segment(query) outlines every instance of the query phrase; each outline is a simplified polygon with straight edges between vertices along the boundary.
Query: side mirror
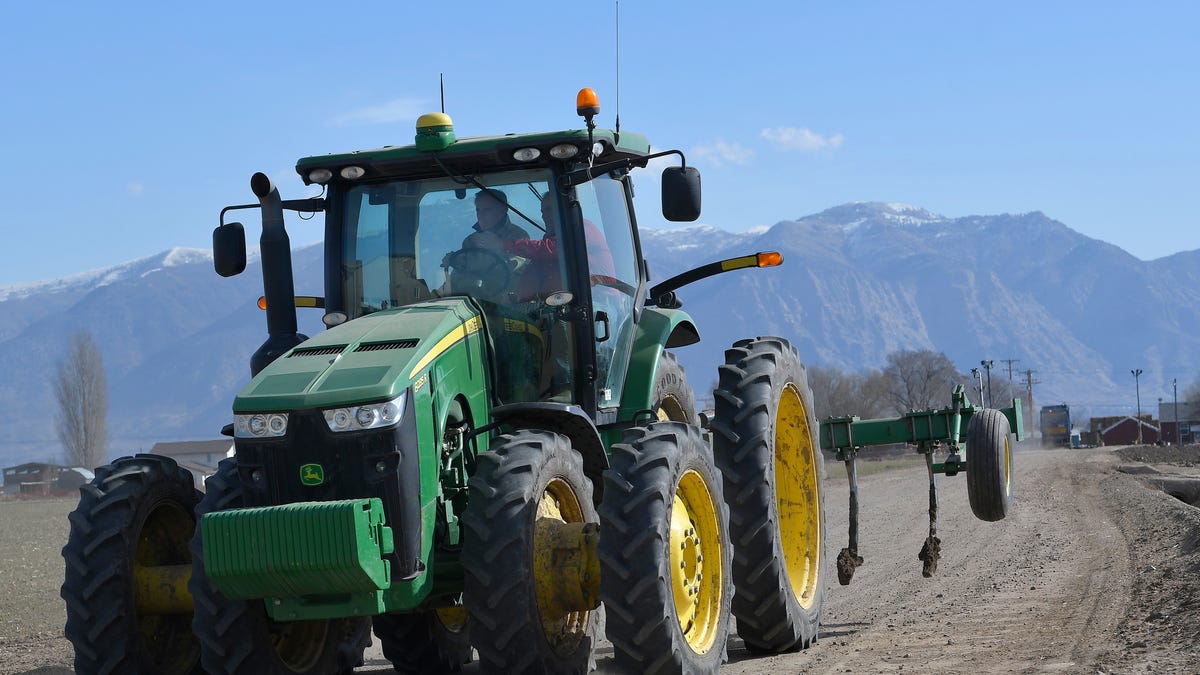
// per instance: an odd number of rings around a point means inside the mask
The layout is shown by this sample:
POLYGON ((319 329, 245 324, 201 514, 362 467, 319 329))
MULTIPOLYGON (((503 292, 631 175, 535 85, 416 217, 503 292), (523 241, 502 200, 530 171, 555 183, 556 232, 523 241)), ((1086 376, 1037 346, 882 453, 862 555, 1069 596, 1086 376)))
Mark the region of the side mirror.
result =
POLYGON ((221 225, 213 230, 213 254, 215 271, 222 277, 230 277, 241 273, 246 268, 246 247, 244 229, 241 223, 234 222, 221 225))
POLYGON ((700 174, 696 168, 687 166, 677 167, 673 166, 665 169, 662 174, 662 210, 664 218, 673 222, 692 222, 699 218, 701 210, 701 189, 700 174))

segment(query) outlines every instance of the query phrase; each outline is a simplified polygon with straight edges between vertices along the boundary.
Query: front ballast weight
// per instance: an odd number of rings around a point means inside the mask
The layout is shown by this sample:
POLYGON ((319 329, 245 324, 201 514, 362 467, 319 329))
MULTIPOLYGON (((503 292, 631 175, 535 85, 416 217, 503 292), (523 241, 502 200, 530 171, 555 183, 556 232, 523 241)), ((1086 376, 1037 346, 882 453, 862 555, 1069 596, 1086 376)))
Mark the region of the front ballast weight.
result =
POLYGON ((916 446, 916 451, 924 455, 929 479, 929 532, 917 557, 923 562, 922 575, 929 578, 936 572, 941 546, 936 530, 938 503, 935 475, 940 473, 950 477, 965 472, 969 502, 975 516, 984 521, 999 521, 1007 515, 1012 501, 1012 435, 1017 442, 1025 439, 1020 399, 1013 399, 1011 407, 1000 409, 976 407, 967 400, 963 385, 956 385, 952 393, 951 404, 948 408, 910 412, 900 417, 863 420, 856 416, 829 418, 820 423, 820 443, 822 450, 833 452, 845 465, 849 482, 849 543, 837 556, 839 584, 848 585, 856 569, 864 560, 858 552, 858 494, 856 456, 862 447, 905 443, 916 446), (934 463, 934 453, 944 447, 949 451, 943 463, 934 463))

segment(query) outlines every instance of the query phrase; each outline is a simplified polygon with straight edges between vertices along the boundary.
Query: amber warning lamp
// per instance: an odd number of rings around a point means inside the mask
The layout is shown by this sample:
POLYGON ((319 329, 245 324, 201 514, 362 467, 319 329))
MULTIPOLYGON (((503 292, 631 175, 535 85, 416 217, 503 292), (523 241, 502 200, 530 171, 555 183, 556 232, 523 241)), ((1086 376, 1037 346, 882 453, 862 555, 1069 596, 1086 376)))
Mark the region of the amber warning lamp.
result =
POLYGON ((589 120, 600 112, 600 106, 597 93, 592 88, 583 88, 578 92, 576 102, 577 114, 582 117, 589 120))
MULTIPOLYGON (((299 308, 324 308, 324 298, 312 296, 295 296, 294 299, 295 306, 299 308)), ((265 311, 267 307, 267 301, 265 296, 260 296, 257 301, 258 308, 265 311)))

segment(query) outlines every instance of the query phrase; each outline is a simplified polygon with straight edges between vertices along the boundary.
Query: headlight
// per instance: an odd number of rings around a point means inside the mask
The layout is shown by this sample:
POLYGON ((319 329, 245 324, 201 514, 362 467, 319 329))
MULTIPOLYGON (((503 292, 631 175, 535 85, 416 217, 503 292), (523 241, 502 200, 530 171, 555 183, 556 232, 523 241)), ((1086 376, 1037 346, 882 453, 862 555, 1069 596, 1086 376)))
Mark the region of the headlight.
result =
POLYGON ((323 414, 326 422, 331 431, 340 432, 357 431, 389 427, 398 423, 403 414, 406 403, 406 391, 399 396, 386 402, 325 410, 323 414))
POLYGON ((257 413, 253 414, 234 414, 234 421, 235 438, 264 438, 281 437, 286 435, 288 423, 288 415, 284 413, 257 413))
POLYGON ((576 145, 570 144, 561 144, 553 146, 550 150, 550 155, 557 159, 567 159, 573 157, 578 154, 579 149, 576 145))

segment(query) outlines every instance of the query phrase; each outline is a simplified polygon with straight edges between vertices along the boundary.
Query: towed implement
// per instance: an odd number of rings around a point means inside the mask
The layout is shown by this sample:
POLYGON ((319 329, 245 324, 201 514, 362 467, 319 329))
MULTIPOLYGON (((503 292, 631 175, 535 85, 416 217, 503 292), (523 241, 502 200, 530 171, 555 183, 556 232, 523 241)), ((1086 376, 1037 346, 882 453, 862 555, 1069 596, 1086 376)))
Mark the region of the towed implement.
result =
POLYGON ((652 285, 640 248, 630 177, 656 157, 679 156, 662 174, 663 215, 673 221, 694 221, 700 213, 699 175, 677 150, 653 154, 645 136, 595 128, 596 95, 584 89, 576 101, 585 129, 460 139, 443 112, 420 117, 414 144, 303 158, 295 169, 322 196, 285 201, 264 173, 250 179, 257 203, 225 208, 214 236, 214 265, 221 276, 240 274, 247 264, 244 227, 224 219, 233 210, 258 209, 263 217, 260 244, 268 338, 251 358, 252 378, 232 403, 234 456, 222 461, 201 495, 172 460, 140 454, 99 470, 73 515, 63 594, 79 673, 343 673, 359 665, 372 632, 398 673, 455 672, 477 655, 484 673, 582 673, 594 668, 601 605, 616 668, 632 673, 712 673, 720 667, 733 626, 749 648, 770 653, 808 647, 817 637, 826 584, 823 460, 806 372, 794 347, 783 338, 758 337, 735 342, 720 369, 714 414, 700 418, 683 372, 670 351, 701 339, 675 292, 696 279, 738 269, 777 266, 782 256, 768 252, 722 260, 652 285), (324 217, 324 296, 296 297, 284 211, 320 214, 324 217), (309 339, 297 331, 296 307, 320 309, 327 329, 309 339))

